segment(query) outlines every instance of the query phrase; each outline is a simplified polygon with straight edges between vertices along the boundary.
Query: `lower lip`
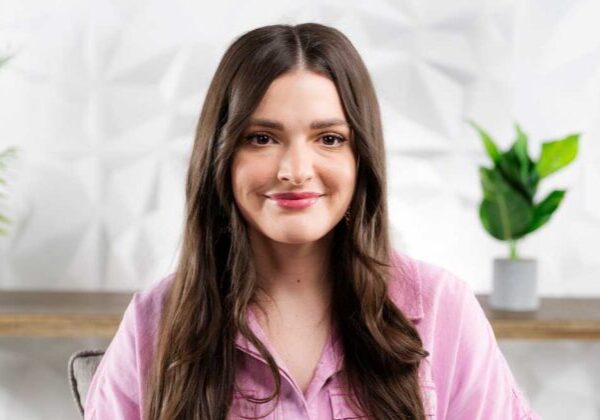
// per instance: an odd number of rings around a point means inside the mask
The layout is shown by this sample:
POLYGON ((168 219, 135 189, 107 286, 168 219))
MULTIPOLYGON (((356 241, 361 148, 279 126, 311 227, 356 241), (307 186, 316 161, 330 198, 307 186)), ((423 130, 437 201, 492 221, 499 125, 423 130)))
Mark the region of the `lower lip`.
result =
POLYGON ((303 209, 309 207, 315 203, 321 197, 310 197, 312 198, 298 199, 273 199, 277 205, 283 208, 290 209, 303 209))

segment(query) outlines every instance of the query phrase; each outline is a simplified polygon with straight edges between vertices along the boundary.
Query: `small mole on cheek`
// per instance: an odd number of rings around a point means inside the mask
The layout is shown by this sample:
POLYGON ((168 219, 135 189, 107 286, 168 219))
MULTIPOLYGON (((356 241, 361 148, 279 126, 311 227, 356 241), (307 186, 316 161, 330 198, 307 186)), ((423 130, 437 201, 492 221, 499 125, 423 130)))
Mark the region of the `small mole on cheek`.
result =
POLYGON ((300 279, 297 279, 296 282, 299 283, 300 283, 300 279))

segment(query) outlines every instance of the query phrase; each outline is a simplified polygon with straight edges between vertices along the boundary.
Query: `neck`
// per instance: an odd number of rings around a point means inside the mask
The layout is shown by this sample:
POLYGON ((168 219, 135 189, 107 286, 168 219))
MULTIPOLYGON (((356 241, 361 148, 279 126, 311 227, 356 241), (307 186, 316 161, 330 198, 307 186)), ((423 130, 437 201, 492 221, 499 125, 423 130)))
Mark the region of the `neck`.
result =
POLYGON ((332 282, 328 272, 332 236, 332 232, 315 242, 299 244, 289 244, 275 242, 252 230, 250 234, 250 242, 260 291, 257 295, 257 301, 285 309, 288 313, 309 311, 320 318, 326 318, 331 297, 332 282))

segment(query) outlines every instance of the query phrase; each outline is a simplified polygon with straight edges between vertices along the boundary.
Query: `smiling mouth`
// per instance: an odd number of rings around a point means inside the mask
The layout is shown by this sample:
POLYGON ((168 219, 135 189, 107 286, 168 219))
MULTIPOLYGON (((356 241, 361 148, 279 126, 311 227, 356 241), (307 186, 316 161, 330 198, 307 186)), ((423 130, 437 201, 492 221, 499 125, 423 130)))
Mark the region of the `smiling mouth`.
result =
POLYGON ((322 196, 317 196, 313 197, 294 199, 278 198, 268 197, 272 200, 280 207, 286 209, 299 210, 307 208, 311 206, 317 202, 322 196))

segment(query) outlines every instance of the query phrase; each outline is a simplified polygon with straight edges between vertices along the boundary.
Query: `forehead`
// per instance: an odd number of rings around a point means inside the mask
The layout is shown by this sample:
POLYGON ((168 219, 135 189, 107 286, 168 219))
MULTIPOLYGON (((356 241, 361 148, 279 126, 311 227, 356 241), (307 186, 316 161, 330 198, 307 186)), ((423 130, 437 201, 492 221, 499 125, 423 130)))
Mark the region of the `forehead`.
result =
POLYGON ((284 129, 288 126, 301 125, 315 129, 346 122, 343 106, 335 85, 332 80, 322 75, 309 71, 304 70, 286 73, 273 81, 250 118, 251 123, 270 121, 278 124, 271 124, 272 128, 284 129))

